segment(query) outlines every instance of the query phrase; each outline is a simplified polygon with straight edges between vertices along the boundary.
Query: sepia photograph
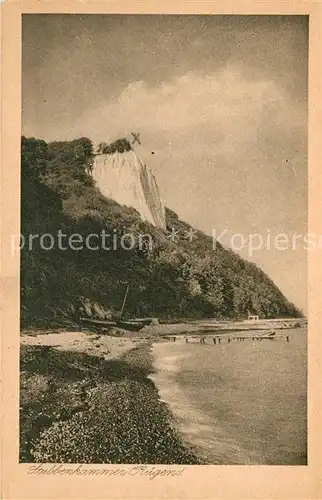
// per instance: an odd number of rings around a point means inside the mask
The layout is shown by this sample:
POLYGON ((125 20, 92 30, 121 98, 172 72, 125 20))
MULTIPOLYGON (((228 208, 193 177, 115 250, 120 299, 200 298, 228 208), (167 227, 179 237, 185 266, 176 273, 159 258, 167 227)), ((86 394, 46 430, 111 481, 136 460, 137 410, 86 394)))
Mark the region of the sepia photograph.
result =
MULTIPOLYGON (((147 464, 168 466, 162 469, 152 468, 150 474, 177 475, 174 465, 243 465, 306 466, 308 462, 307 374, 308 356, 308 252, 320 248, 320 236, 308 230, 308 75, 309 15, 111 14, 23 13, 21 23, 21 68, 20 233, 11 234, 10 253, 20 259, 20 284, 19 463, 33 464, 33 473, 44 473, 58 464, 132 464, 129 475, 148 475, 147 464)), ((102 469, 106 475, 121 469, 102 469)))

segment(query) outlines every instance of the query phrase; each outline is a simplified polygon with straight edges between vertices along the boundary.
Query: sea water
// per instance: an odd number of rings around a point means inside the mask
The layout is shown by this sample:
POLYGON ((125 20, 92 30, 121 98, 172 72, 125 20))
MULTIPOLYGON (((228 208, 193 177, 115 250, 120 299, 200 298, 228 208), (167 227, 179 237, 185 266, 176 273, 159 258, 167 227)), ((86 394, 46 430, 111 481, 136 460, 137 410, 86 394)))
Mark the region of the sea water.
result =
POLYGON ((220 344, 213 342, 213 335, 205 336, 205 345, 190 338, 188 344, 183 337, 175 342, 154 343, 153 349, 155 373, 152 377, 159 390, 161 398, 170 408, 175 417, 176 424, 185 442, 194 448, 197 454, 208 464, 247 464, 302 465, 307 463, 307 329, 299 328, 278 333, 274 340, 252 340, 251 333, 244 342, 233 338, 239 336, 237 332, 222 335, 220 344))

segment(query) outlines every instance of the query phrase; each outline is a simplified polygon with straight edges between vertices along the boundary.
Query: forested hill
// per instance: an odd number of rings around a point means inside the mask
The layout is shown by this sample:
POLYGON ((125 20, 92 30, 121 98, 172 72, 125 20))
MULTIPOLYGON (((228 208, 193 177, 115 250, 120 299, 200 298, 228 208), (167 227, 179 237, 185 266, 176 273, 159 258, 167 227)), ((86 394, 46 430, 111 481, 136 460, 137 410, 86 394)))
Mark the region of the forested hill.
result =
POLYGON ((258 267, 219 245, 214 250, 212 238, 198 231, 191 242, 187 237, 190 226, 179 219, 175 213, 166 208, 167 231, 143 222, 136 211, 104 197, 96 187, 90 173, 94 158, 92 142, 85 138, 67 142, 51 142, 23 137, 21 145, 21 232, 26 242, 21 252, 21 322, 23 327, 53 325, 75 318, 81 313, 96 317, 107 317, 121 308, 126 286, 131 285, 124 315, 130 317, 147 315, 162 318, 243 317, 249 312, 267 317, 295 317, 300 315, 296 307, 287 300, 276 286, 258 267), (92 234, 100 235, 104 231, 113 237, 104 248, 92 240, 90 245, 97 249, 81 248, 80 239, 92 234), (123 248, 120 243, 125 234, 133 234, 131 251, 123 248), (64 244, 58 245, 58 232, 65 235, 64 244), (65 243, 72 234, 74 239, 73 248, 65 243), (169 239, 169 231, 177 231, 175 241, 169 239), (28 243, 30 236, 39 234, 39 238, 28 243), (40 246, 40 236, 44 234, 43 242, 40 246), (151 241, 141 235, 151 235, 151 241))

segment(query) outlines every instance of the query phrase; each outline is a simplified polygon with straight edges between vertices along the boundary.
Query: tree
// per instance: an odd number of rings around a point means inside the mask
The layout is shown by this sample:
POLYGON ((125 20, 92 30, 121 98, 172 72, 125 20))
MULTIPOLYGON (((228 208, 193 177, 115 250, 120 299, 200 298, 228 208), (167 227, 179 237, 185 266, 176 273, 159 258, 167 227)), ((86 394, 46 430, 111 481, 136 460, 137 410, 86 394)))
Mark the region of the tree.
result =
POLYGON ((104 154, 104 150, 105 151, 107 147, 107 143, 105 142, 101 142, 97 147, 96 153, 99 154, 104 154))
POLYGON ((110 144, 105 143, 107 142, 102 142, 98 145, 97 150, 97 154, 113 154, 116 152, 125 153, 123 152, 131 151, 132 147, 129 141, 125 138, 121 138, 110 144))

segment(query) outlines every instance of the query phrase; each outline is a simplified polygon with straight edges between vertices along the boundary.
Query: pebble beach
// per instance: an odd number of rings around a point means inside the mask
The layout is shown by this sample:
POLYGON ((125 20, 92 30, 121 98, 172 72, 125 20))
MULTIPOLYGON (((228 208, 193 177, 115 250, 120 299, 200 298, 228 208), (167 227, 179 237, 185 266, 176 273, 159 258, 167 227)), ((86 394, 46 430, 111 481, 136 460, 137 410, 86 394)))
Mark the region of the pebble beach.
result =
POLYGON ((159 393, 149 376, 153 373, 151 350, 152 340, 123 339, 73 332, 35 335, 22 335, 21 348, 20 425, 21 430, 20 462, 60 463, 110 463, 197 464, 201 462, 193 451, 181 439, 171 413, 165 403, 160 400, 159 393))

